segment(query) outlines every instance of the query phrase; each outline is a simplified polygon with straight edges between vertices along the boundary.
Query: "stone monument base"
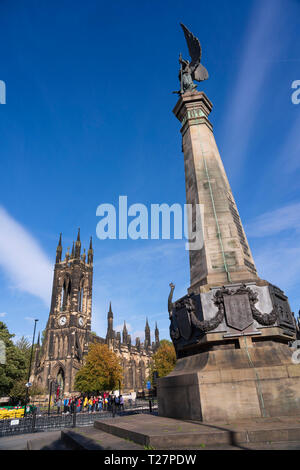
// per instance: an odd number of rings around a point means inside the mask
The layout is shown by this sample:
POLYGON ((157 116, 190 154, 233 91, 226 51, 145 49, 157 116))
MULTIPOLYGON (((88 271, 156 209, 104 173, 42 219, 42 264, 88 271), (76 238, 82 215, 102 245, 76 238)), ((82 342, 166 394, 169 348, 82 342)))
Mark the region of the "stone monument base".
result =
POLYGON ((233 422, 245 419, 300 415, 300 364, 292 363, 292 354, 294 350, 286 344, 274 341, 257 341, 252 337, 240 337, 235 349, 231 344, 228 350, 225 345, 217 345, 218 349, 204 352, 178 359, 175 369, 167 376, 158 380, 158 396, 159 416, 187 420, 199 420, 207 423, 214 422, 233 422))

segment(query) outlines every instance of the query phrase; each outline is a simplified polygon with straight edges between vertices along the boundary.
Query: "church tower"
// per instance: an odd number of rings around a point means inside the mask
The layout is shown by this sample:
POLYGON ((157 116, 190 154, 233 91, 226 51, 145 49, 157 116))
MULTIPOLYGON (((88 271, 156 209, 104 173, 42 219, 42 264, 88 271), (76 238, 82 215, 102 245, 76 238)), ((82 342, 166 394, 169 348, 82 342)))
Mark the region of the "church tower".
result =
POLYGON ((150 348, 151 346, 151 336, 150 327, 148 322, 148 318, 146 318, 145 335, 145 341, 144 345, 146 350, 150 348))
POLYGON ((92 239, 89 247, 87 261, 85 251, 81 254, 80 228, 78 230, 77 239, 70 256, 68 247, 64 260, 62 257, 62 238, 61 233, 56 251, 56 260, 54 271, 51 306, 43 343, 40 360, 36 360, 36 369, 34 373, 36 383, 45 389, 49 389, 50 382, 56 382, 61 394, 72 393, 75 375, 82 365, 84 356, 87 352, 87 349, 91 328, 92 290, 93 268, 93 256, 92 239))

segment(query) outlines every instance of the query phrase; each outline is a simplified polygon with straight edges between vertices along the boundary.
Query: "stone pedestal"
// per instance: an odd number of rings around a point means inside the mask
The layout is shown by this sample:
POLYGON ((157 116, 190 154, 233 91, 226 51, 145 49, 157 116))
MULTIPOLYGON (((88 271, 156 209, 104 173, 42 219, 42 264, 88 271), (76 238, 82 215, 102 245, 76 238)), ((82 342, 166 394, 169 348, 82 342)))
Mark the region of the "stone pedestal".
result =
POLYGON ((200 420, 208 423, 213 422, 227 423, 256 418, 300 415, 300 365, 294 364, 291 359, 292 351, 290 347, 284 344, 273 342, 257 341, 245 336, 236 343, 236 349, 218 349, 179 359, 173 372, 166 377, 159 379, 158 392, 159 416, 188 420, 200 420))

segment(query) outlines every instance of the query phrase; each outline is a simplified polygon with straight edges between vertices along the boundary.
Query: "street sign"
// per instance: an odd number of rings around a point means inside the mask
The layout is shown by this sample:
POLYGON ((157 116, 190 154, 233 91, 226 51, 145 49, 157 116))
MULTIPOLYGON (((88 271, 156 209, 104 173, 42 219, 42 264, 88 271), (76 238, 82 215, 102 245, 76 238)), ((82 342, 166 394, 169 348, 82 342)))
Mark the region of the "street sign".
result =
POLYGON ((151 382, 149 381, 147 381, 147 389, 150 390, 151 388, 151 382))
POLYGON ((32 386, 32 383, 28 382, 27 384, 26 382, 26 387, 28 388, 32 386))

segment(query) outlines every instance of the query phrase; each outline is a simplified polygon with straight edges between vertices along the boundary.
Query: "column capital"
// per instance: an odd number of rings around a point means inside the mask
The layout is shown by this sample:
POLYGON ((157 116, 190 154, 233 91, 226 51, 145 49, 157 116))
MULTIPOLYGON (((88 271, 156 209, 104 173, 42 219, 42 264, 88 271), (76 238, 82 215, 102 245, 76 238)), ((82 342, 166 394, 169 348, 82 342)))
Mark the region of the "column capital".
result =
POLYGON ((181 95, 176 104, 173 110, 173 112, 177 118, 182 124, 184 126, 185 122, 189 119, 206 118, 208 121, 208 117, 213 107, 212 103, 204 92, 192 92, 190 93, 186 92, 185 94, 181 95))

